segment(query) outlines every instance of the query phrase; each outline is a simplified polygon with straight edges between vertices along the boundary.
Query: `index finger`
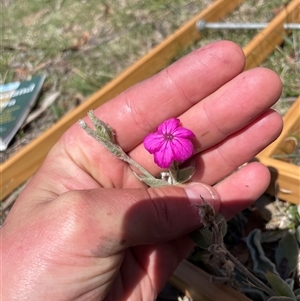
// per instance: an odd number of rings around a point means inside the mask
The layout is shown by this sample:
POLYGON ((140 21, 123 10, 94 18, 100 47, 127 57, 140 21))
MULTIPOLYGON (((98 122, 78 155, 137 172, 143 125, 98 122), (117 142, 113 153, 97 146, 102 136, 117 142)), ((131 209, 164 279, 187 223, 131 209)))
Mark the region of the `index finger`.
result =
POLYGON ((130 150, 140 143, 147 134, 152 131, 163 121, 171 117, 175 117, 183 113, 191 107, 232 79, 238 74, 243 71, 245 60, 242 49, 237 45, 228 41, 220 41, 205 46, 191 53, 168 67, 156 75, 142 82, 127 90, 112 100, 99 107, 95 112, 96 116, 106 122, 115 130, 118 142, 126 152, 130 150))

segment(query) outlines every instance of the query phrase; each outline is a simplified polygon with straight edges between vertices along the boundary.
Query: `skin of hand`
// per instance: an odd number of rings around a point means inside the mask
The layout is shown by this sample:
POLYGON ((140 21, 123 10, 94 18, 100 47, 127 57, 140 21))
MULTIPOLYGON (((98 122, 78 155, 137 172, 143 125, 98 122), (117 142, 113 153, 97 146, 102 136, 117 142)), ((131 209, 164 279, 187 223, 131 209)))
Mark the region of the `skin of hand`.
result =
POLYGON ((238 167, 252 158, 278 136, 282 128, 282 120, 277 113, 269 109, 279 98, 281 91, 280 77, 268 69, 258 68, 243 72, 245 60, 242 50, 234 42, 220 41, 208 45, 189 54, 154 76, 132 87, 95 110, 95 114, 115 130, 117 141, 130 156, 153 174, 157 174, 161 171, 153 162, 153 158, 143 147, 142 140, 149 132, 153 132, 160 123, 171 117, 179 117, 183 126, 192 130, 196 136, 194 141, 196 172, 191 180, 191 184, 158 188, 147 188, 135 178, 130 167, 110 154, 76 124, 69 129, 52 149, 41 167, 25 188, 14 205, 2 228, 2 268, 2 300, 123 300, 154 300, 180 261, 192 250, 193 245, 187 234, 201 226, 198 210, 193 204, 201 204, 200 195, 218 211, 229 218, 250 204, 263 193, 270 180, 268 169, 258 162, 251 163, 235 172, 238 167))

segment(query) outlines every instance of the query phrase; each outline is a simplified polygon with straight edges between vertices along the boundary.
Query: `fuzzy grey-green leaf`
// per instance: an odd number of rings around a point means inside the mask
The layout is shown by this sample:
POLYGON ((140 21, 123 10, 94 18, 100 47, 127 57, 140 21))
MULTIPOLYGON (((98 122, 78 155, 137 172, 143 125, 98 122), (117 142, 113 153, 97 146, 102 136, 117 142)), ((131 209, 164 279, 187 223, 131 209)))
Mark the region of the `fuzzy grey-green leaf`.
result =
POLYGON ((193 163, 193 165, 180 169, 177 172, 177 182, 181 183, 185 183, 186 182, 192 177, 195 172, 195 166, 193 163))
POLYGON ((261 245, 261 231, 258 229, 253 229, 255 230, 251 231, 247 238, 246 242, 250 252, 253 262, 253 270, 255 274, 262 278, 266 278, 266 271, 270 271, 273 273, 278 275, 275 264, 266 256, 263 249, 261 245))
POLYGON ((266 274, 266 278, 269 283, 273 289, 279 296, 283 296, 287 297, 292 298, 292 300, 296 301, 296 297, 289 285, 279 276, 269 271, 267 271, 266 274))
POLYGON ((141 175, 138 175, 138 174, 134 172, 134 174, 138 179, 146 184, 150 187, 160 187, 170 185, 167 181, 153 177, 141 175))
POLYGON ((277 248, 276 249, 275 254, 275 258, 277 269, 279 272, 280 276, 284 279, 288 278, 295 270, 297 266, 299 251, 299 246, 294 234, 288 232, 280 241, 277 248))
POLYGON ((207 228, 208 227, 203 227, 203 228, 196 230, 189 234, 190 237, 194 242, 196 244, 203 249, 208 249, 211 244, 212 244, 213 240, 213 235, 212 231, 207 228))
POLYGON ((87 114, 88 116, 91 120, 95 128, 96 132, 101 138, 103 140, 107 140, 113 143, 115 143, 114 132, 112 128, 104 122, 95 116, 93 110, 90 110, 87 114))

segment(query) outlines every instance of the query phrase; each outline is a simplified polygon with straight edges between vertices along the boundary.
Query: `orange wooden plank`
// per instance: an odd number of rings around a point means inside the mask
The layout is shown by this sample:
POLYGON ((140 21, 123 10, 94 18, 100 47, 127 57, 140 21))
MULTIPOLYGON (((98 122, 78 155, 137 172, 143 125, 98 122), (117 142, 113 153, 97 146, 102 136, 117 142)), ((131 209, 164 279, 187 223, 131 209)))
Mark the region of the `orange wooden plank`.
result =
POLYGON ((228 286, 224 284, 218 284, 210 282, 210 275, 186 260, 184 260, 178 267, 173 274, 169 281, 170 283, 195 301, 215 301, 219 300, 226 301, 252 301, 242 294, 228 286))
POLYGON ((282 142, 292 131, 295 127, 300 129, 300 96, 283 118, 284 123, 284 127, 282 132, 280 136, 270 145, 260 153, 257 157, 261 162, 268 166, 271 172, 272 178, 271 183, 268 189, 268 192, 274 195, 277 195, 280 199, 288 201, 296 204, 300 204, 300 166, 285 162, 272 158, 272 155, 276 154, 276 151, 282 142))
POLYGON ((259 65, 274 51, 275 47, 283 42, 284 38, 288 33, 284 28, 285 23, 300 23, 300 0, 293 0, 270 22, 266 28, 258 33, 246 47, 244 47, 244 52, 247 59, 245 69, 249 69, 259 65))

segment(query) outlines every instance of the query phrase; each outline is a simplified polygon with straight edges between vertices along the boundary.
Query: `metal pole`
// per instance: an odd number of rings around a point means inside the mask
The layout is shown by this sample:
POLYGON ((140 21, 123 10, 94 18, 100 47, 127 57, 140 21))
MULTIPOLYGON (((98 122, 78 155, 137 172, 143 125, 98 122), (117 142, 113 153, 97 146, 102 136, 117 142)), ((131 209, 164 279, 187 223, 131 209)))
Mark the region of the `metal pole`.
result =
MULTIPOLYGON (((202 31, 206 29, 251 29, 249 30, 258 29, 263 29, 267 27, 269 23, 207 23, 207 22, 203 20, 199 20, 196 24, 197 29, 198 31, 202 31)), ((285 29, 291 29, 300 30, 300 23, 287 23, 283 25, 284 30, 285 29)))

